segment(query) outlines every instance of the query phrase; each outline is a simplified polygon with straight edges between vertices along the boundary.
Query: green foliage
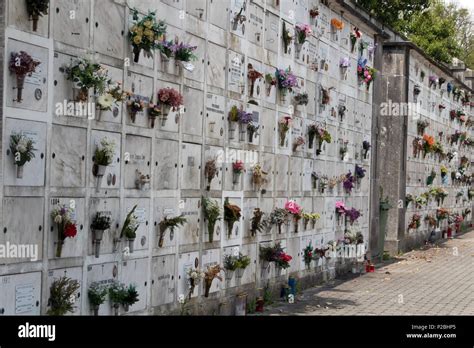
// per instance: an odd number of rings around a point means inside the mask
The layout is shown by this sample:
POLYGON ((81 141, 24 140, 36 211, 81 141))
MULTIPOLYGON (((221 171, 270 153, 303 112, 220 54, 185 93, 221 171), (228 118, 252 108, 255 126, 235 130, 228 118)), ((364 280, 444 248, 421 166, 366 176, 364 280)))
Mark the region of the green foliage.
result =
POLYGON ((224 258, 224 268, 227 270, 234 271, 237 269, 244 269, 249 265, 251 261, 250 257, 246 256, 241 253, 240 252, 238 256, 229 255, 225 255, 224 258))
POLYGON ((100 212, 97 212, 92 222, 91 227, 92 230, 106 230, 110 228, 111 224, 111 220, 109 216, 102 215, 104 214, 100 212))
POLYGON ((10 137, 10 150, 12 154, 14 159, 14 163, 19 166, 23 166, 26 163, 32 160, 35 156, 34 151, 37 151, 33 146, 35 142, 31 139, 24 135, 20 134, 13 133, 10 137))
POLYGON ((88 290, 88 298, 91 305, 95 307, 99 306, 105 302, 105 299, 108 291, 106 287, 97 283, 92 283, 88 290))
POLYGON ((78 282, 69 278, 64 276, 54 281, 51 286, 50 291, 50 296, 49 300, 50 308, 47 313, 50 315, 59 316, 64 315, 69 312, 73 312, 75 307, 73 301, 71 301, 76 292, 80 286, 78 282))
POLYGON ((129 239, 135 239, 136 237, 136 230, 138 229, 139 225, 137 218, 134 214, 134 212, 137 207, 137 205, 135 205, 129 213, 128 213, 122 229, 120 237, 122 238, 124 236, 129 239))
POLYGON ((251 314, 255 313, 256 307, 256 299, 251 299, 247 304, 246 308, 247 314, 251 314))
POLYGON ((177 227, 180 226, 184 225, 187 221, 187 219, 182 215, 176 217, 170 218, 165 217, 160 223, 160 227, 165 228, 169 228, 172 230, 177 227))

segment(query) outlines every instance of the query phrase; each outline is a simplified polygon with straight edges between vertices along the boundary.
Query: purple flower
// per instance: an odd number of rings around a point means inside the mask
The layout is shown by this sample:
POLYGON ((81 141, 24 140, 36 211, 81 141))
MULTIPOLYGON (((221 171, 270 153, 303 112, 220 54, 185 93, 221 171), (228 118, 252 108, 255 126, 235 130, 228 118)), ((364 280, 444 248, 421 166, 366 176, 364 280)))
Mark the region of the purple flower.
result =
POLYGON ((350 61, 348 57, 344 57, 340 59, 340 67, 350 67, 351 65, 350 61))
POLYGON ((297 87, 298 85, 297 81, 296 76, 289 71, 289 70, 277 69, 275 74, 277 78, 278 82, 279 88, 292 90, 293 87, 297 87))
POLYGON ((360 211, 354 208, 349 209, 351 210, 347 209, 345 212, 346 216, 349 217, 350 223, 352 224, 362 215, 360 211))
POLYGON ((239 113, 239 123, 246 124, 250 123, 253 119, 252 117, 254 115, 251 113, 245 112, 247 111, 240 110, 239 113))
POLYGON ((347 193, 351 193, 351 192, 354 187, 354 179, 355 179, 351 172, 349 172, 346 176, 345 180, 343 182, 343 186, 347 193))

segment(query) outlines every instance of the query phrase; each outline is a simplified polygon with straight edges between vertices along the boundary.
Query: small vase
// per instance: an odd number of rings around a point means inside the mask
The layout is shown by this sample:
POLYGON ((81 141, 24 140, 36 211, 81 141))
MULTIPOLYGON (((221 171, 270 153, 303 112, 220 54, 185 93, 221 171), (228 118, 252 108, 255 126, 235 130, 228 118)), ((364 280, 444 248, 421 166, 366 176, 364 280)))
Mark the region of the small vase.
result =
POLYGON ((248 142, 251 143, 253 142, 253 139, 255 131, 251 130, 249 130, 248 133, 248 142))
POLYGON ((284 135, 280 135, 280 147, 284 147, 285 146, 286 134, 284 135))
POLYGON ((134 45, 133 48, 134 62, 137 63, 139 62, 140 53, 141 49, 137 46, 134 45))
POLYGON ((135 238, 130 238, 132 239, 128 239, 129 250, 131 254, 132 253, 134 252, 134 246, 135 238))
POLYGON ((18 75, 16 76, 17 86, 17 98, 16 102, 21 103, 22 99, 22 93, 24 86, 26 75, 22 74, 24 75, 18 75))
POLYGON ((286 89, 280 89, 280 102, 282 103, 286 103, 287 101, 287 93, 286 89))
POLYGON ((195 279, 191 278, 189 279, 190 283, 189 298, 190 300, 191 298, 195 288, 195 279))
POLYGON ((315 135, 313 134, 314 135, 309 135, 309 137, 308 148, 311 149, 313 148, 315 135))
POLYGON ((18 179, 22 179, 23 177, 23 172, 24 166, 22 165, 16 165, 16 171, 17 177, 18 179))
POLYGON ((204 295, 206 298, 209 297, 209 294, 212 283, 211 281, 205 281, 205 293, 204 295))
POLYGON ((131 109, 130 114, 131 122, 134 123, 135 123, 136 119, 136 116, 138 112, 136 111, 132 111, 131 109))
POLYGON ((240 182, 240 177, 241 173, 233 172, 233 184, 236 185, 240 182))
POLYGON ((245 269, 243 268, 238 268, 236 271, 236 277, 237 279, 241 279, 242 278, 245 271, 245 269))
POLYGON ((149 116, 150 124, 150 128, 153 129, 155 125, 156 116, 149 116))
POLYGON ((166 124, 167 118, 168 120, 168 115, 166 114, 162 114, 161 119, 161 125, 163 128, 166 124))
POLYGON ((94 235, 95 251, 95 257, 98 258, 100 254, 100 248, 101 242, 103 238, 104 230, 93 230, 94 235))
POLYGON ((211 243, 213 242, 213 238, 214 234, 215 223, 213 224, 212 224, 208 222, 208 226, 209 242, 211 243))
POLYGON ((229 237, 229 240, 232 235, 233 227, 235 222, 229 220, 227 223, 227 229, 228 239, 229 237))
POLYGON ((33 15, 32 16, 32 21, 33 27, 32 29, 35 33, 37 30, 37 28, 39 19, 39 15, 35 15, 37 14, 33 15))

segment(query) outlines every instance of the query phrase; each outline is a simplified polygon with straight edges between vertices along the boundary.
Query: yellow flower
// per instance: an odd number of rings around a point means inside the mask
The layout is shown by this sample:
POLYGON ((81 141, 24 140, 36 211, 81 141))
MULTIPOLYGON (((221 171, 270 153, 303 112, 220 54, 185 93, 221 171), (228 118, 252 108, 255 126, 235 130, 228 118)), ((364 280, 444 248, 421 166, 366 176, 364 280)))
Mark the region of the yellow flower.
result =
POLYGON ((153 31, 152 31, 149 29, 145 29, 143 34, 148 37, 151 37, 149 36, 153 37, 154 34, 153 31))
POLYGON ((151 28, 153 24, 152 21, 148 21, 150 20, 146 21, 142 24, 147 28, 151 28))
POLYGON ((143 28, 142 27, 138 27, 136 32, 138 33, 136 34, 142 35, 143 33, 143 28))
POLYGON ((133 40, 134 44, 138 44, 137 45, 141 43, 142 39, 142 36, 138 35, 134 37, 133 40))
POLYGON ((131 28, 131 32, 134 33, 136 33, 138 29, 139 28, 135 25, 131 28))

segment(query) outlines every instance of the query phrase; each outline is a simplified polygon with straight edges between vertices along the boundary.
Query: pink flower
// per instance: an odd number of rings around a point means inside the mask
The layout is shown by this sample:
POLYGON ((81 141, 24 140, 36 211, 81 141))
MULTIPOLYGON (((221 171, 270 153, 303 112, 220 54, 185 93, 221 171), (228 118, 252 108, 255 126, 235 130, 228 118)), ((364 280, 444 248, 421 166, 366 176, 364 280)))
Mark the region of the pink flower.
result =
POLYGON ((371 80, 372 78, 372 77, 369 73, 367 76, 367 79, 371 80))
POLYGON ((358 72, 361 72, 362 71, 362 67, 360 66, 358 66, 357 69, 358 72))
POLYGON ((296 214, 294 215, 300 214, 302 208, 293 200, 288 200, 285 205, 285 209, 291 213, 292 214, 296 214))
POLYGON ((338 201, 335 203, 336 209, 336 211, 341 214, 344 214, 346 209, 345 206, 344 202, 340 201, 338 201))

